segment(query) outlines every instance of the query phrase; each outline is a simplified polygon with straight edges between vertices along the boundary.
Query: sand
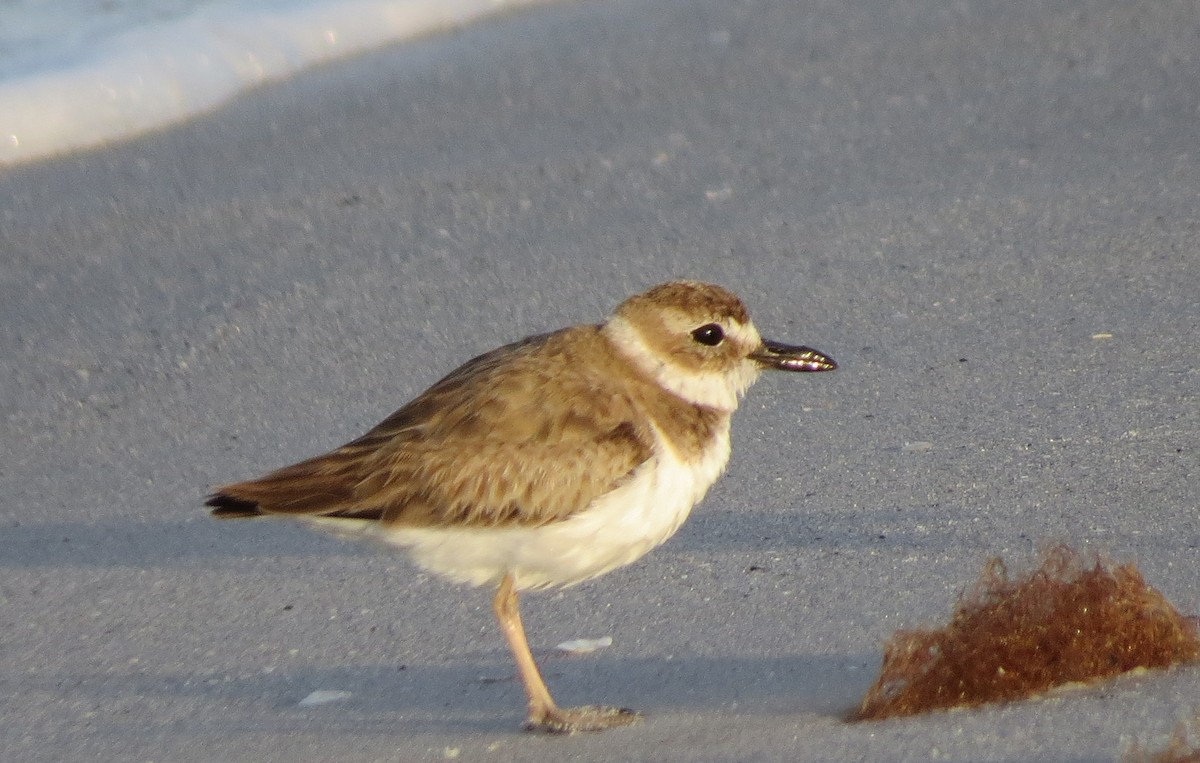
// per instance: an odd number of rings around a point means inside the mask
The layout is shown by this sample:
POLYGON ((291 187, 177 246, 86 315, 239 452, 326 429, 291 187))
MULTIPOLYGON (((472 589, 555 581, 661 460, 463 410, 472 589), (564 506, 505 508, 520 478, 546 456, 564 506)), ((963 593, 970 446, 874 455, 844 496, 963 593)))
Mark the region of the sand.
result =
POLYGON ((855 726, 841 720, 875 678, 884 641, 896 629, 938 624, 990 555, 1027 559, 1044 542, 1067 542, 1129 560, 1183 612, 1200 612, 1196 473, 1200 412, 1199 19, 1191 2, 1006 3, 587 0, 515 13, 329 66, 251 93, 196 121, 102 150, 0 171, 0 746, 9 761, 782 760, 1111 761, 1134 740, 1154 746, 1200 707, 1198 669, 1147 674, 1027 703, 855 726), (401 558, 280 523, 217 523, 200 506, 207 489, 331 448, 357 435, 462 361, 503 341, 602 316, 628 293, 681 276, 718 281, 744 294, 764 335, 822 348, 842 364, 835 374, 769 377, 752 390, 736 420, 731 468, 676 538, 635 565, 574 589, 527 597, 526 625, 559 700, 631 705, 648 715, 640 727, 553 740, 519 733, 523 699, 484 591, 456 588, 416 571, 401 558), (558 642, 612 637, 612 645, 582 656, 554 656, 558 642))

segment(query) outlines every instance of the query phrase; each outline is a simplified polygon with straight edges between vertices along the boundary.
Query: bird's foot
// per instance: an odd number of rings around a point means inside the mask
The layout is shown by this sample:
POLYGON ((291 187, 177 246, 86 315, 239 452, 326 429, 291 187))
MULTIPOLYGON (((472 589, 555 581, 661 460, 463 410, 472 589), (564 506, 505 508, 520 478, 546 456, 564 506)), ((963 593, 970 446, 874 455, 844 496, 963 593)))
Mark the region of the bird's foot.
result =
POLYGON ((625 708, 598 706, 583 706, 574 708, 559 708, 555 707, 533 713, 523 726, 525 731, 553 734, 570 734, 578 732, 593 732, 636 723, 642 720, 641 713, 625 708))

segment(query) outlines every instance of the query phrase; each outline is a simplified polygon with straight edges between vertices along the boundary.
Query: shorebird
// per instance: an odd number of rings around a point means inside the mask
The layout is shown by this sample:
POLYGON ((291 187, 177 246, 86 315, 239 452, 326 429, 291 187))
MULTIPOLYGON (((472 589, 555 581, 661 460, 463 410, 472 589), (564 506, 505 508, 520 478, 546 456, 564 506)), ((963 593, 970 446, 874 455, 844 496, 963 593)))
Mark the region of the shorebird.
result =
POLYGON ((225 518, 277 515, 301 518, 336 532, 371 538, 405 550, 419 566, 459 583, 495 587, 494 610, 529 698, 526 729, 553 732, 593 731, 634 722, 641 716, 625 708, 599 707, 560 708, 552 698, 530 650, 519 613, 519 591, 574 585, 635 561, 673 535, 723 471, 730 455, 730 420, 740 398, 765 368, 806 373, 833 370, 836 362, 816 350, 762 339, 741 299, 722 287, 691 281, 675 281, 626 299, 606 321, 526 338, 471 359, 362 436, 330 452, 250 480, 218 487, 206 500, 215 516, 225 518))

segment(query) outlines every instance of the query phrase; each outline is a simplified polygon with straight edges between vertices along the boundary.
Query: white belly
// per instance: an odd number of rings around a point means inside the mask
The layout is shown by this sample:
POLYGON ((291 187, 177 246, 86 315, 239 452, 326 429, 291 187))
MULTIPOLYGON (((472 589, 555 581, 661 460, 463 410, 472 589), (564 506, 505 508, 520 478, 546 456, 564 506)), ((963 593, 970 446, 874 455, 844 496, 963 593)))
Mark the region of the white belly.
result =
POLYGON ((498 584, 505 574, 513 572, 519 590, 573 585, 634 561, 672 536, 723 471, 730 453, 728 428, 715 438, 703 458, 685 462, 661 440, 654 456, 621 487, 599 498, 588 508, 560 522, 537 527, 450 528, 384 528, 374 522, 366 534, 408 550, 418 565, 455 581, 477 585, 498 584))

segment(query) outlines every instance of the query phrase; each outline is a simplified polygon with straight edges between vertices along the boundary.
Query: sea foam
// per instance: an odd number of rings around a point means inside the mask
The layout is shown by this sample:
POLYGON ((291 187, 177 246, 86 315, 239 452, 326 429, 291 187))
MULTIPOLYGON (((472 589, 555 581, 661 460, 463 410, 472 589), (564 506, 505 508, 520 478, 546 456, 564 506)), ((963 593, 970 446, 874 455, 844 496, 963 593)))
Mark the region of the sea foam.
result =
POLYGON ((305 0, 262 4, 255 7, 209 4, 179 18, 134 26, 85 47, 0 76, 0 165, 13 164, 132 136, 207 111, 242 90, 295 73, 302 68, 417 35, 465 23, 485 15, 548 0, 305 0))

